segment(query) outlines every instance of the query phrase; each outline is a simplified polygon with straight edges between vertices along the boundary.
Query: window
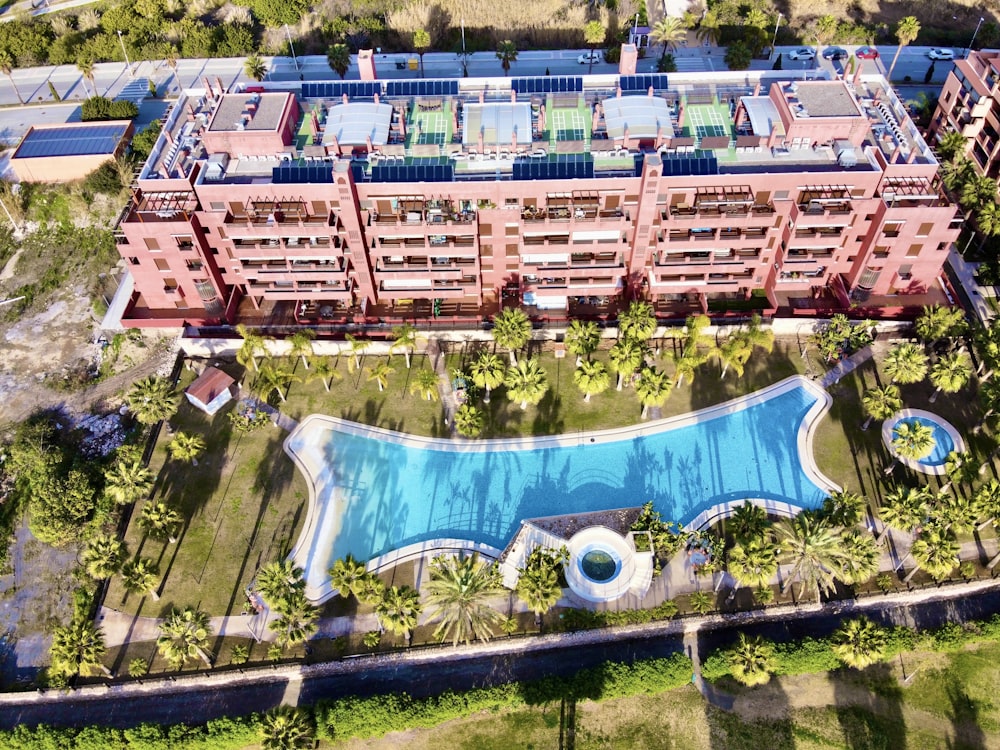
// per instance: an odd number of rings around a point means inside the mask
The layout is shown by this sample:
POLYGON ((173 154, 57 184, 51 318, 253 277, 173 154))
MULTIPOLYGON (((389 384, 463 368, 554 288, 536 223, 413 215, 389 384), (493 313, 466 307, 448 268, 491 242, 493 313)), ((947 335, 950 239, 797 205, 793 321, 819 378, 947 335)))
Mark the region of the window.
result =
POLYGON ((163 271, 165 272, 170 270, 169 263, 164 259, 160 258, 156 258, 155 261, 156 267, 159 271, 163 271))
POLYGON ((908 280, 912 278, 912 264, 904 264, 899 267, 898 275, 899 279, 904 280, 908 280))
POLYGON ((918 244, 911 244, 907 252, 906 257, 915 257, 919 256, 922 249, 922 245, 918 244))
POLYGON ((782 191, 776 191, 774 195, 774 200, 784 200, 788 199, 789 195, 789 191, 786 190, 782 191))
POLYGON ((514 197, 514 198, 509 197, 505 199, 505 206, 518 206, 518 198, 514 197))
POLYGON ((140 263, 139 258, 136 256, 131 256, 129 259, 130 264, 133 265, 139 265, 140 263))
POLYGON ((215 211, 222 211, 226 210, 226 206, 224 202, 212 201, 210 203, 210 210, 215 211))
POLYGON ((147 250, 154 251, 159 251, 160 249, 157 238, 144 238, 144 240, 147 250))
POLYGON ((934 224, 930 222, 925 223, 921 223, 917 232, 917 236, 924 237, 928 236, 933 230, 934 224))

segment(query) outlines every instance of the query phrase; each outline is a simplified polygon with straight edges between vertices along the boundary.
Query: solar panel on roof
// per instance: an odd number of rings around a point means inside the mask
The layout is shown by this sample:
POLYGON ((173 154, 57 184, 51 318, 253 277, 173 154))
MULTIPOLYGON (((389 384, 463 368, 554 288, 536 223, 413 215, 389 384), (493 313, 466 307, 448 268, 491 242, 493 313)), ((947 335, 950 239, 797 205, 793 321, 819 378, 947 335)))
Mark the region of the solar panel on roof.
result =
POLYGON ((619 85, 623 91, 638 91, 647 92, 651 85, 655 90, 662 90, 668 88, 668 78, 667 74, 642 74, 638 75, 633 75, 621 76, 619 80, 619 85))
POLYGON ((594 163, 590 155, 584 154, 561 156, 553 160, 541 160, 526 158, 516 160, 513 165, 513 179, 518 180, 555 179, 585 179, 594 177, 594 163))
POLYGON ((319 163, 317 164, 283 164, 272 169, 272 183, 277 184, 333 184, 332 164, 327 163, 319 163))
POLYGON ((564 93, 579 92, 583 90, 583 79, 579 76, 549 76, 545 77, 524 77, 512 79, 511 85, 513 90, 520 94, 551 93, 564 93))
POLYGON ((68 125, 64 127, 36 130, 32 130, 22 141, 16 152, 17 158, 29 158, 90 155, 113 153, 128 127, 123 125, 80 126, 68 125))
POLYGON ((668 155, 663 158, 663 175, 668 176, 714 175, 719 173, 718 162, 714 155, 701 155, 674 156, 668 155))
POLYGON ((373 166, 371 172, 371 182, 449 182, 454 180, 454 166, 450 164, 432 163, 419 163, 415 164, 398 165, 390 164, 373 166))

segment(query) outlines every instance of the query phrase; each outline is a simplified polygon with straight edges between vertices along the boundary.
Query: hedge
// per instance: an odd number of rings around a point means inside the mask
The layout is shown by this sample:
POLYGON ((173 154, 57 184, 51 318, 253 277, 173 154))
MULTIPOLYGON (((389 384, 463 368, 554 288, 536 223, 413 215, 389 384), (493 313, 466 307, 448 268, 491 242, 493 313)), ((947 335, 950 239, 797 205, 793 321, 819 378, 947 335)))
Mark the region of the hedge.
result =
POLYGON ((179 747, 188 750, 235 750, 260 742, 258 715, 245 717, 223 717, 199 726, 143 724, 126 730, 108 727, 91 726, 80 729, 52 727, 42 725, 35 727, 18 726, 10 731, 0 732, 0 750, 172 750, 179 747))

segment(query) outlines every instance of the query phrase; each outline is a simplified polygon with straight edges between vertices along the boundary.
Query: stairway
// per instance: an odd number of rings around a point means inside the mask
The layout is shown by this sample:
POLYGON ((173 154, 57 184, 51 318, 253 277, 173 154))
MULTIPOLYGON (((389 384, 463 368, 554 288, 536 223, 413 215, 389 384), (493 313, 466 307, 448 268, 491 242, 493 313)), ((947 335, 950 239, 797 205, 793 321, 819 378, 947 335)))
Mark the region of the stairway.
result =
POLYGON ((127 83, 115 98, 115 101, 130 101, 140 106, 149 95, 149 88, 150 82, 148 78, 134 78, 127 83))

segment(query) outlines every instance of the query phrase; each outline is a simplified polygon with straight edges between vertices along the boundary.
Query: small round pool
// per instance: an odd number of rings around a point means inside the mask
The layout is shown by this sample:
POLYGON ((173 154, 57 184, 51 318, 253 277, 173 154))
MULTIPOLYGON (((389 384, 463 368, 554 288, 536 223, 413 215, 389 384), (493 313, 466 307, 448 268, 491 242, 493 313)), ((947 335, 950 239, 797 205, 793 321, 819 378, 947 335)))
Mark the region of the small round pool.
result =
POLYGON ((636 573, 635 550, 633 544, 619 533, 603 526, 598 525, 587 527, 574 534, 567 544, 571 562, 565 566, 566 581, 572 591, 581 598, 591 602, 602 602, 611 601, 625 594, 630 588, 636 573))
POLYGON ((621 560, 613 550, 595 546, 587 550, 578 558, 581 571, 589 580, 599 583, 604 583, 613 579, 621 571, 621 560))
POLYGON ((945 464, 948 456, 952 451, 965 452, 965 443, 952 424, 938 415, 923 410, 907 409, 899 412, 883 424, 883 439, 887 447, 891 448, 892 442, 897 435, 899 426, 903 424, 919 424, 931 428, 934 445, 929 455, 917 460, 907 459, 899 457, 899 461, 910 468, 928 474, 940 475, 945 473, 945 464))

